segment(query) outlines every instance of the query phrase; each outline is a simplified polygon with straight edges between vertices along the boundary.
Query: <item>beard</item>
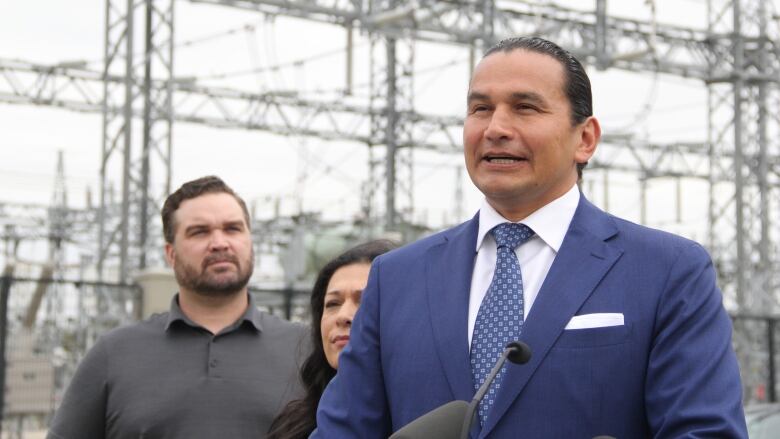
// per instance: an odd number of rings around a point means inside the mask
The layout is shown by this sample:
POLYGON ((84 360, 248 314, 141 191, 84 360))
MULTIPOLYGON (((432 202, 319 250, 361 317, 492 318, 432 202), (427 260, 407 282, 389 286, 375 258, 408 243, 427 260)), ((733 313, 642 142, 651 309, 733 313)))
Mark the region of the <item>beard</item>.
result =
POLYGON ((199 267, 179 261, 174 265, 174 271, 177 282, 180 286, 202 296, 215 297, 224 297, 238 293, 246 286, 253 272, 254 264, 254 251, 246 261, 239 261, 235 255, 226 252, 210 254, 205 258, 199 267), (208 270, 210 265, 219 262, 229 262, 235 265, 236 271, 229 273, 214 273, 208 270))

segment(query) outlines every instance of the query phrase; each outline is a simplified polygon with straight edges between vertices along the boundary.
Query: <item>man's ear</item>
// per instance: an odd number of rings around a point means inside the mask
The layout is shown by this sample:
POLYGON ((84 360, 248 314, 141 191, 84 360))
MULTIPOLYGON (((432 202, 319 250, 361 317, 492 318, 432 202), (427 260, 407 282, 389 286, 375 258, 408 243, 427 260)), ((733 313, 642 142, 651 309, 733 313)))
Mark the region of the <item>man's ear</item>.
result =
POLYGON ((166 242, 164 247, 165 257, 168 264, 171 268, 174 268, 175 255, 175 251, 173 245, 174 244, 168 243, 166 242))
POLYGON ((599 122, 594 116, 590 116, 580 125, 579 130, 580 134, 579 143, 575 152, 575 161, 578 163, 587 163, 588 161, 594 154, 601 136, 601 130, 599 122))

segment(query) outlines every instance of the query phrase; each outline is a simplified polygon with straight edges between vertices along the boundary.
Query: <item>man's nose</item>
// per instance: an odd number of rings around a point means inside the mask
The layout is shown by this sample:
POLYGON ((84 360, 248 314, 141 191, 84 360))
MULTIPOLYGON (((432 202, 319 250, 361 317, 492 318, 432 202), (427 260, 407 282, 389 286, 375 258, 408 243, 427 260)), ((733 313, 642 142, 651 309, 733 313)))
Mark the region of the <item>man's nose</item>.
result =
POLYGON ((211 249, 223 249, 228 247, 228 242, 224 233, 220 230, 216 230, 211 233, 209 244, 211 249))
POLYGON ((488 126, 485 131, 485 136, 489 141, 497 142, 511 139, 513 135, 512 121, 508 110, 501 107, 496 108, 491 116, 488 126))

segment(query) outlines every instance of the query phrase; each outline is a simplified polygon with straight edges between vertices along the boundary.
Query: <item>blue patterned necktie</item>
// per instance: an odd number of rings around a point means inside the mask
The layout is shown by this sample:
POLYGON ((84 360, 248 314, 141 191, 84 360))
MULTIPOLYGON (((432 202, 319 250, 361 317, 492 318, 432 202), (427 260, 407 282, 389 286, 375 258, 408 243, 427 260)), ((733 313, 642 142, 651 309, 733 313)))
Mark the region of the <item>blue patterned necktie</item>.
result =
MULTIPOLYGON (((475 392, 479 389, 507 344, 518 339, 521 333, 524 319, 523 284, 519 263, 514 250, 518 246, 532 237, 534 233, 530 228, 522 224, 510 223, 501 223, 490 231, 497 244, 497 257, 493 278, 478 311, 472 338, 470 357, 475 392)), ((489 411, 493 404, 506 371, 505 366, 496 377, 479 406, 480 423, 484 425, 489 411)))

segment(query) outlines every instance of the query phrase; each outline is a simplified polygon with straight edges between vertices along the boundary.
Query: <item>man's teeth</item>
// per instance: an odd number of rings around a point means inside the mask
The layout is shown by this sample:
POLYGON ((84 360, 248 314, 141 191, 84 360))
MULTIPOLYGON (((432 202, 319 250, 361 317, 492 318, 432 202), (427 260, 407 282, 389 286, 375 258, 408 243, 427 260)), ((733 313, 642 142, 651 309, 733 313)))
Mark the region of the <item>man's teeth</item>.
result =
POLYGON ((521 161, 521 159, 511 158, 488 158, 489 163, 502 164, 511 164, 516 162, 521 161))

